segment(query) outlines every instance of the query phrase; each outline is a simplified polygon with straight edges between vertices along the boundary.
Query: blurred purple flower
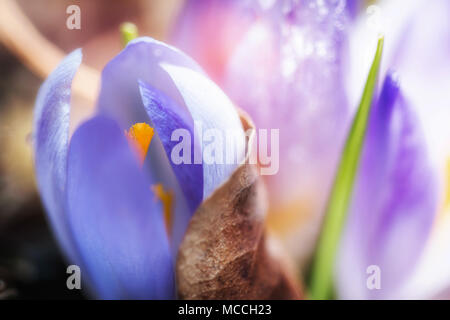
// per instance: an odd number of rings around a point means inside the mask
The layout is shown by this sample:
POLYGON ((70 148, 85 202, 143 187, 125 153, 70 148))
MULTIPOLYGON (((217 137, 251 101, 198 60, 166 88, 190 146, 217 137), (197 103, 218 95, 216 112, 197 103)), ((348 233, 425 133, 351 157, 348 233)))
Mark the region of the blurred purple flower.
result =
POLYGON ((171 41, 177 46, 194 58, 207 72, 215 80, 222 84, 226 71, 228 62, 242 39, 255 22, 265 17, 268 11, 289 13, 292 7, 315 7, 323 12, 332 6, 347 11, 350 17, 355 17, 362 5, 360 0, 315 1, 279 0, 196 0, 194 1, 185 1, 172 31, 171 41))
POLYGON ((82 59, 81 49, 69 55, 49 77, 40 89, 35 107, 34 134, 35 164, 39 189, 54 231, 70 261, 79 265, 86 283, 97 297, 109 299, 126 298, 150 298, 159 299, 175 297, 173 266, 177 250, 191 216, 198 205, 229 177, 236 166, 219 164, 177 165, 172 162, 170 151, 175 142, 170 139, 174 129, 185 128, 193 138, 194 122, 201 121, 204 130, 211 128, 243 131, 238 115, 231 102, 191 59, 178 50, 150 38, 140 38, 133 41, 105 67, 102 76, 102 84, 98 104, 98 114, 78 127, 69 143, 69 123, 71 84, 82 59), (132 126, 142 122, 150 124, 156 131, 144 163, 140 164, 123 132, 132 126), (163 201, 157 201, 156 185, 173 193, 173 224, 168 236, 166 229, 171 226, 165 223, 163 201))
POLYGON ((271 215, 268 225, 282 237, 290 250, 299 261, 303 261, 311 254, 320 224, 320 220, 332 181, 339 154, 348 125, 349 113, 343 80, 346 35, 345 30, 348 23, 348 16, 343 1, 326 1, 305 0, 301 1, 278 1, 253 24, 235 51, 229 63, 224 88, 238 106, 249 112, 259 129, 280 129, 280 169, 276 175, 266 177, 269 193, 271 215))
POLYGON ((349 14, 351 18, 356 18, 361 9, 365 4, 364 5, 364 1, 358 0, 346 0, 346 7, 349 14))
MULTIPOLYGON (((406 5, 403 1, 388 1, 380 3, 381 22, 379 26, 385 34, 386 42, 382 72, 385 79, 380 95, 373 109, 355 188, 347 226, 344 232, 336 269, 337 293, 340 298, 373 299, 414 298, 431 298, 450 286, 450 280, 434 270, 440 268, 436 262, 419 281, 417 271, 423 265, 430 265, 424 259, 428 259, 432 233, 440 207, 444 173, 442 169, 448 160, 450 132, 446 123, 450 112, 448 87, 450 83, 449 42, 450 31, 448 19, 444 18, 450 7, 449 1, 429 1, 413 0, 406 5), (367 268, 372 265, 379 267, 381 283, 380 290, 370 290, 365 283, 368 278, 367 268), (396 69, 395 75, 388 69, 396 69)), ((379 32, 369 25, 365 19, 358 20, 350 37, 352 63, 347 86, 351 102, 357 97, 363 73, 366 56, 362 48, 370 48, 367 42, 373 40, 379 32)), ((441 261, 446 261, 450 255, 450 251, 439 251, 441 261)))
POLYGON ((340 298, 352 299, 394 298, 404 282, 411 274, 421 254, 431 230, 431 227, 437 211, 437 182, 428 157, 423 134, 418 121, 409 103, 402 94, 395 74, 389 73, 386 78, 378 100, 372 110, 358 175, 353 194, 353 200, 351 205, 338 259, 337 279, 338 283, 338 294, 340 298), (369 276, 366 269, 370 266, 377 266, 381 272, 382 286, 377 290, 369 290, 365 281, 369 276))
POLYGON ((252 21, 256 19, 256 13, 254 5, 250 5, 249 0, 197 0, 193 1, 186 1, 177 20, 170 40, 178 47, 194 58, 206 71, 212 78, 220 83, 223 79, 224 70, 230 56, 252 21))

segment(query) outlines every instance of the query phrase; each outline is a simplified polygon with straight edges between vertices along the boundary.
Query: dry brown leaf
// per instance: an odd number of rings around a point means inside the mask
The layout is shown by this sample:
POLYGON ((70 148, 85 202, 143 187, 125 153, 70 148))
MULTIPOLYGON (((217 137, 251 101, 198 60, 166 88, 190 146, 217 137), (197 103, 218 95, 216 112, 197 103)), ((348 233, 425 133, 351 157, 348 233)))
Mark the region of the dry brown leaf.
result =
MULTIPOLYGON (((185 299, 300 299, 301 295, 287 265, 275 249, 265 231, 265 218, 267 209, 265 191, 262 180, 259 176, 257 166, 245 162, 234 173, 227 182, 215 191, 212 196, 205 200, 193 216, 179 251, 176 268, 178 292, 180 298, 185 299)), ((241 115, 241 120, 245 130, 254 127, 245 115, 241 115)))

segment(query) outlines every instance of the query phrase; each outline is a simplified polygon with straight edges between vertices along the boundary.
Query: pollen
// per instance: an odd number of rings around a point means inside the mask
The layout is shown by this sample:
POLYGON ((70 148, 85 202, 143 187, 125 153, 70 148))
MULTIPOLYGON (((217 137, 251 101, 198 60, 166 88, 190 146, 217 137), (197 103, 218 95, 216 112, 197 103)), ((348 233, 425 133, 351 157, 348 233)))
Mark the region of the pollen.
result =
POLYGON ((164 216, 166 228, 167 233, 170 235, 170 231, 172 227, 172 220, 173 204, 173 200, 174 196, 172 191, 170 190, 165 190, 162 184, 158 183, 160 184, 153 185, 151 188, 158 200, 160 200, 163 206, 164 216))
POLYGON ((142 165, 145 158, 151 141, 154 134, 154 129, 145 123, 135 123, 127 132, 125 129, 125 136, 127 137, 128 141, 133 147, 142 165))

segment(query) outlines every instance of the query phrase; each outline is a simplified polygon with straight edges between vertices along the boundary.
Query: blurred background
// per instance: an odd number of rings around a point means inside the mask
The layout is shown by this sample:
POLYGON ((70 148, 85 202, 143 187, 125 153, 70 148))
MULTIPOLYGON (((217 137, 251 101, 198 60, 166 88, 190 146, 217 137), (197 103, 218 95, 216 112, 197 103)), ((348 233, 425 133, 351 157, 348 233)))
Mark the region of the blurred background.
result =
MULTIPOLYGON (((77 290, 66 290, 66 266, 48 226, 37 192, 34 178, 31 133, 34 102, 40 85, 50 71, 54 69, 64 55, 79 47, 83 48, 83 62, 95 78, 106 63, 121 50, 122 46, 119 30, 120 23, 131 21, 137 25, 141 34, 164 40, 182 4, 181 0, 122 0, 0 0, 0 213, 0 299, 19 299, 37 298, 78 299, 83 298, 77 290), (82 8, 81 30, 70 30, 66 27, 67 7, 74 4, 82 8)), ((77 106, 73 121, 92 112, 96 82, 82 86, 93 94, 76 91, 71 99, 77 106)))

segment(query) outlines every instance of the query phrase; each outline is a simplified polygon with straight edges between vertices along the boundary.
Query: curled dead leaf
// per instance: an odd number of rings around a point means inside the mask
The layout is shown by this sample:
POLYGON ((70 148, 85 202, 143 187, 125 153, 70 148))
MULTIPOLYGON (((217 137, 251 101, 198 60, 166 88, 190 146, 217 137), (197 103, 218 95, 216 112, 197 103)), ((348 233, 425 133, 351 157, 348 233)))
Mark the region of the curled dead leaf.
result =
MULTIPOLYGON (((178 253, 176 269, 178 296, 183 299, 301 299, 301 294, 287 264, 270 238, 265 231, 265 220, 267 208, 264 184, 258 174, 258 170, 256 166, 245 161, 234 173, 229 180, 214 192, 212 196, 205 200, 193 216, 178 253)), ((241 119, 245 130, 252 129, 253 125, 243 113, 241 119)), ((247 145, 252 145, 251 136, 247 145)))

